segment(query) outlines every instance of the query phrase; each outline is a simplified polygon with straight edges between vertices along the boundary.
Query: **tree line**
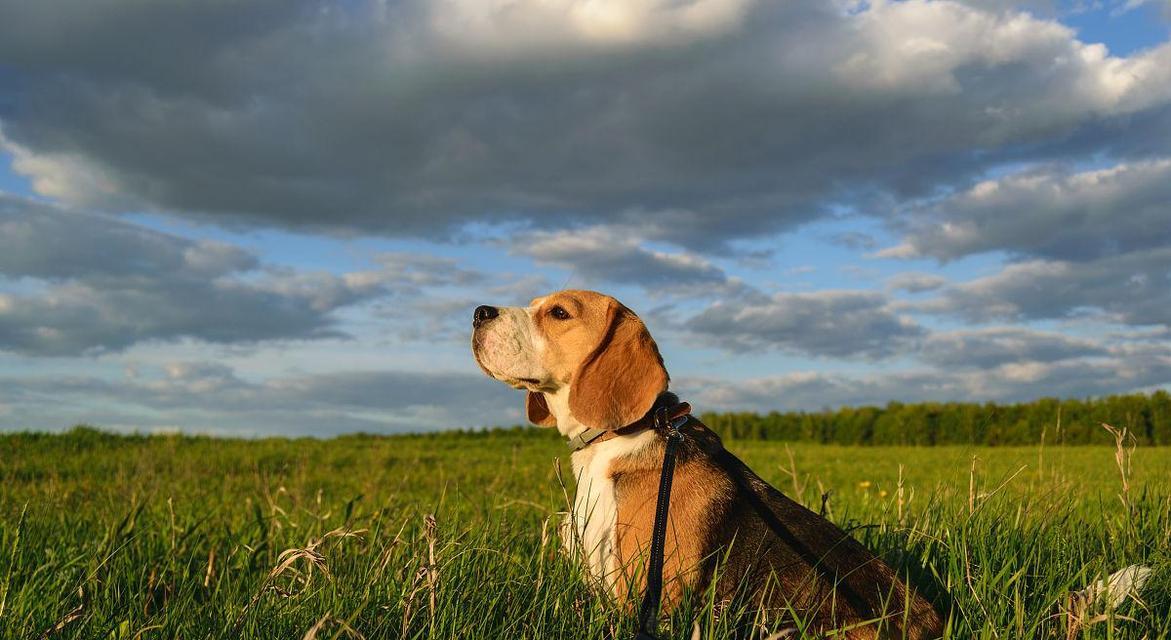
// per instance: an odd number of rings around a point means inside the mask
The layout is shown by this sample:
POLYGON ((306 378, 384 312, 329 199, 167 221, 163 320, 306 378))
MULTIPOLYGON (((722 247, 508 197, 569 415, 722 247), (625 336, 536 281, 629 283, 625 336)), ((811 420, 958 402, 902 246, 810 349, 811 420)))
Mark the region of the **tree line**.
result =
POLYGON ((1088 399, 1066 399, 1044 398, 1029 402, 1012 404, 948 402, 901 403, 892 401, 883 407, 851 407, 813 412, 772 412, 765 414, 747 412, 703 413, 700 419, 723 438, 800 441, 841 444, 886 445, 923 445, 966 444, 1001 445, 1046 443, 1065 444, 1113 443, 1114 439, 1100 424, 1105 423, 1128 430, 1140 445, 1171 445, 1171 393, 1161 390, 1150 394, 1117 395, 1088 399))

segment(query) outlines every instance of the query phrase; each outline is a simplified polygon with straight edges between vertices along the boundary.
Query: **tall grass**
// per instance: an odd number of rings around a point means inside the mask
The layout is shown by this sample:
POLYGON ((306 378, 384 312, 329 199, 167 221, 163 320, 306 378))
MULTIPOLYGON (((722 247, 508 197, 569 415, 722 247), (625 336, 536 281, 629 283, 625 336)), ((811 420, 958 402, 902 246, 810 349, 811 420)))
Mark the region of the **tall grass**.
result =
MULTIPOLYGON (((568 458, 561 443, 540 435, 462 436, 231 441, 184 437, 124 437, 83 430, 65 435, 0 435, 0 638, 620 638, 631 632, 632 619, 589 591, 577 565, 559 552, 556 514, 567 506, 551 460, 568 458)), ((951 613, 950 638, 1171 638, 1171 449, 1122 449, 1126 466, 1106 447, 936 448, 854 447, 731 441, 727 445, 774 485, 850 530, 951 613), (1070 596, 1130 564, 1151 566, 1154 574, 1139 595, 1112 612, 1070 596)), ((746 633, 742 620, 698 594, 663 627, 667 638, 719 638, 746 633)))

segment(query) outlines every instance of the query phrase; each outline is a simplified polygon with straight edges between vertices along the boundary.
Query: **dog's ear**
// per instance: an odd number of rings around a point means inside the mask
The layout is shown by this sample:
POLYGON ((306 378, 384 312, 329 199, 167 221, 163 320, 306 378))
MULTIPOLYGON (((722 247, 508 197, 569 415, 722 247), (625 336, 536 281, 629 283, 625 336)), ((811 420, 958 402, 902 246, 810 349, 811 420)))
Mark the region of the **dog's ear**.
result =
POLYGON ((527 419, 532 423, 539 426, 548 427, 555 427, 557 424, 555 417, 551 414, 543 393, 530 391, 526 395, 526 411, 527 419))
POLYGON ((576 419, 591 428, 604 429, 616 429, 636 421, 647 413, 660 393, 666 391, 669 379, 657 347, 644 324, 633 312, 614 301, 607 310, 607 326, 600 343, 585 360, 572 379, 569 401, 570 410, 576 419))

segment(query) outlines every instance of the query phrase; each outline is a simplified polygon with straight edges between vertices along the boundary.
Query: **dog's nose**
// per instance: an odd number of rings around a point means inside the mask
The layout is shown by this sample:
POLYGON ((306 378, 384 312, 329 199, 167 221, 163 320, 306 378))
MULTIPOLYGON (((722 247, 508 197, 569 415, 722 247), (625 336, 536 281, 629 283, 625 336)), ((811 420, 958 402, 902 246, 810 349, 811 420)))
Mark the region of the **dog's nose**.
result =
POLYGON ((478 327, 490 320, 496 318, 499 314, 498 309, 491 306, 481 305, 474 310, 473 317, 473 327, 478 327))

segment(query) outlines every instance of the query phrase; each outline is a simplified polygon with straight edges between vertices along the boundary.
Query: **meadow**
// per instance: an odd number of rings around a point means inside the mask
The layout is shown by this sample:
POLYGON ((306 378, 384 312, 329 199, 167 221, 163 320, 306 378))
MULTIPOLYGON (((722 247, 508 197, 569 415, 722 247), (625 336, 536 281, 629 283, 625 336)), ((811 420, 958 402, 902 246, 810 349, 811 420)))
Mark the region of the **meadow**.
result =
MULTIPOLYGON (((179 436, 118 436, 84 428, 64 434, 0 434, 0 638, 395 638, 625 638, 633 621, 589 592, 575 563, 560 554, 556 524, 573 488, 566 449, 550 432, 534 430, 390 437, 352 436, 328 440, 294 439, 226 440, 179 436)), ((1141 447, 1130 452, 1105 446, 935 447, 869 447, 730 440, 725 444, 775 486, 851 531, 950 611, 949 638, 1170 638, 1171 632, 1171 448, 1141 447), (1112 612, 1072 605, 1069 595, 1122 566, 1148 564, 1155 572, 1140 594, 1112 612)), ((697 597, 663 625, 663 638, 724 638, 742 621, 697 597)))

